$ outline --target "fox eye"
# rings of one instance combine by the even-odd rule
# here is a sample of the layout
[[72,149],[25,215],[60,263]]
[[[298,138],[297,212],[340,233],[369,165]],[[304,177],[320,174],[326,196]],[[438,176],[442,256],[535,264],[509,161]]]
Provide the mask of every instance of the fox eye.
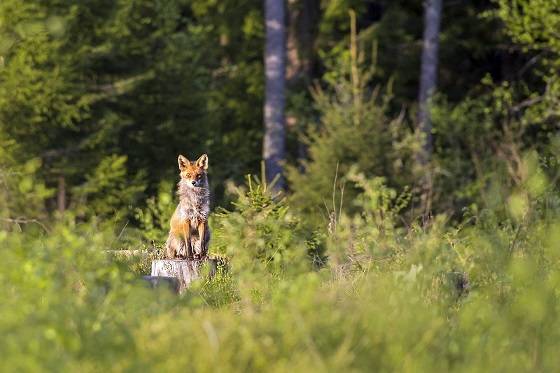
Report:
[[199,179],[203,176],[200,174],[199,174],[195,177],[198,179]]

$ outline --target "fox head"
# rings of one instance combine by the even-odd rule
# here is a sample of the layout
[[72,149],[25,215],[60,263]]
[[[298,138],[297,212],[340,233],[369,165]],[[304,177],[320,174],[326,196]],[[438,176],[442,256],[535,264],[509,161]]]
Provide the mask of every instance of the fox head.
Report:
[[196,161],[192,162],[182,155],[178,155],[178,162],[180,173],[181,181],[189,187],[196,188],[207,187],[207,180],[208,158],[207,154],[202,154]]

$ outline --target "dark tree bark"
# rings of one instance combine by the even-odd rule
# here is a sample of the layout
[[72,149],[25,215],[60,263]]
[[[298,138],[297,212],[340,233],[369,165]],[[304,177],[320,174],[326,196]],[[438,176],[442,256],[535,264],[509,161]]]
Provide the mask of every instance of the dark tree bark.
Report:
[[[287,44],[286,51],[287,55],[286,78],[286,84],[289,91],[298,92],[307,92],[313,80],[314,52],[314,45],[317,34],[320,12],[320,0],[288,0],[288,4],[287,9],[288,13],[287,20]],[[286,115],[286,125],[287,131],[294,131],[298,137],[297,148],[297,157],[299,162],[301,172],[304,172],[302,161],[307,158],[307,147],[300,137],[305,131],[300,120],[294,112],[291,116],[289,112]]]
[[[430,100],[436,88],[437,82],[438,55],[439,43],[439,35],[441,19],[442,5],[442,0],[425,0],[424,7],[424,28],[419,95],[418,99],[419,103],[418,120],[419,130],[423,137],[423,141],[422,148],[418,155],[418,163],[423,166],[428,166],[432,153],[432,128],[429,109]],[[426,168],[424,173],[420,180],[421,196],[421,203],[422,215],[425,223],[429,221],[431,216],[432,184],[432,177],[430,169]]]
[[66,209],[67,204],[66,203],[66,186],[65,177],[61,174],[58,178],[57,203],[57,208],[59,212],[63,213]]
[[278,174],[279,178],[275,186],[276,189],[283,189],[285,184],[282,172],[282,163],[285,159],[285,120],[284,116],[285,100],[285,61],[286,57],[285,34],[285,5],[283,0],[265,0],[265,16],[266,34],[265,63],[266,85],[264,109],[264,121],[265,131],[263,145],[263,154],[266,170],[266,179],[270,183]]
[[305,85],[310,85],[312,79],[313,53],[313,47],[316,37],[318,20],[320,13],[320,4],[319,0],[288,0],[288,16],[287,39],[287,60],[286,75],[287,83],[289,87],[302,83]]
[[424,137],[424,143],[420,158],[421,163],[425,164],[429,161],[432,150],[432,128],[430,120],[429,105],[429,101],[436,88],[437,82],[438,55],[439,43],[439,35],[441,19],[442,5],[442,0],[426,0],[425,4],[423,45],[421,65],[421,75],[420,80],[418,122],[419,128]]

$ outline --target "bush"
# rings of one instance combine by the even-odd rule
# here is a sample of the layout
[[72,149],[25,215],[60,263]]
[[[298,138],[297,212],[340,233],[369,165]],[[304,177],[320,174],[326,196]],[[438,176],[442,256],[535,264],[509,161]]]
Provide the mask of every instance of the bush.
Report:
[[232,270],[243,273],[271,273],[277,275],[296,273],[310,269],[306,258],[309,252],[309,235],[299,218],[286,203],[285,199],[279,196],[274,196],[270,186],[258,179],[248,176],[246,186],[242,187],[231,186],[231,192],[235,193],[237,197],[233,211],[221,210],[214,217],[213,251],[227,255],[231,260]]
[[16,229],[21,230],[23,225],[29,222],[35,228],[44,229],[42,220],[48,215],[44,205],[45,200],[53,195],[53,190],[47,187],[43,181],[38,177],[41,167],[41,160],[37,158],[29,158],[23,164],[16,161],[16,154],[24,153],[23,148],[0,132],[0,229]]

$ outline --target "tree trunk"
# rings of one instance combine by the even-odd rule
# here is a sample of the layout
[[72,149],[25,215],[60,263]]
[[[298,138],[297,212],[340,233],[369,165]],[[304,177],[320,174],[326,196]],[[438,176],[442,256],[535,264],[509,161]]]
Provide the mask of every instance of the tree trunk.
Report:
[[316,39],[318,18],[320,13],[320,2],[317,0],[288,0],[287,54],[286,78],[288,87],[292,87],[302,82],[306,87],[311,83],[312,79],[313,53],[313,47]]
[[[286,53],[287,58],[286,63],[286,83],[288,90],[299,93],[308,91],[313,79],[314,53],[314,44],[316,39],[320,12],[320,0],[288,0],[288,15]],[[288,112],[285,119],[287,131],[294,131],[298,139],[297,150],[297,155],[300,171],[304,172],[302,161],[307,158],[307,148],[303,138],[305,131],[302,121],[298,118],[297,113],[290,113]]]
[[279,177],[274,189],[281,189],[285,187],[281,164],[285,159],[285,127],[284,118],[285,96],[285,10],[284,0],[265,0],[266,45],[265,50],[265,66],[266,84],[264,112],[265,131],[263,145],[263,157],[265,162],[266,178],[268,182],[272,181],[275,177]]
[[424,137],[422,150],[419,159],[422,164],[427,164],[431,156],[432,148],[432,128],[430,120],[429,105],[430,99],[436,89],[438,60],[439,34],[441,20],[442,0],[426,0],[425,4],[423,46],[421,65],[421,71],[419,97],[418,125],[421,133]]
[[210,277],[215,274],[217,266],[216,260],[212,259],[202,260],[156,260],[152,261],[151,277],[172,277],[178,279],[178,292],[181,293],[185,291],[192,282],[202,277],[204,273],[205,264],[208,265],[209,270],[208,274]]
[[66,188],[65,177],[61,174],[58,178],[57,203],[57,208],[59,212],[63,213],[66,209]]
[[422,214],[425,224],[430,220],[432,196],[432,178],[431,171],[426,167],[429,163],[432,153],[432,127],[430,117],[430,100],[436,88],[437,76],[439,39],[442,5],[442,0],[426,0],[425,2],[423,46],[421,64],[421,70],[419,96],[418,124],[423,143],[417,158],[419,163],[424,169],[424,173],[420,181],[421,195],[421,204]]

